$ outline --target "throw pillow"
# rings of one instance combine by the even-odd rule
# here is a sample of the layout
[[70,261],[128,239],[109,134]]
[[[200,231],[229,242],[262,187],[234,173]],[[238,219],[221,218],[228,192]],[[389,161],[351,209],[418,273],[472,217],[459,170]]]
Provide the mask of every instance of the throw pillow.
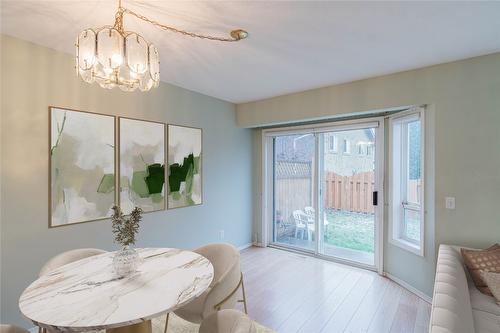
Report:
[[491,246],[486,249],[485,250],[485,251],[494,250],[500,248],[500,244],[497,243]]
[[498,305],[499,304],[500,306],[500,273],[489,272],[485,271],[481,271],[481,275],[485,281],[489,289],[495,298]]
[[494,249],[480,250],[475,250],[461,249],[461,252],[464,259],[464,262],[471,276],[476,287],[483,293],[488,295],[493,296],[486,283],[482,277],[480,271],[484,271],[491,272],[500,273],[500,247]]

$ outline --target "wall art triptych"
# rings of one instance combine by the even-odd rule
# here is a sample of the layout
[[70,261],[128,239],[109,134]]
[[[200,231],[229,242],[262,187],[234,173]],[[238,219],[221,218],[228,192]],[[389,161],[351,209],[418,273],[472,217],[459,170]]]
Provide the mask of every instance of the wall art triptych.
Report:
[[168,209],[198,205],[202,203],[202,129],[173,125],[169,125],[167,130],[165,123],[113,116],[54,107],[50,107],[49,138],[49,227],[54,227],[108,218],[112,215],[111,206],[119,204],[126,215],[135,207],[141,207],[145,213]]

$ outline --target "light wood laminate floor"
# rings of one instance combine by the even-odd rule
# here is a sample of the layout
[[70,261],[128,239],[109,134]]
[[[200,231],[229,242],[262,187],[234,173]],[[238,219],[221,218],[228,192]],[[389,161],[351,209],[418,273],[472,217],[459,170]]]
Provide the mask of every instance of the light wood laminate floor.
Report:
[[389,332],[427,332],[430,312],[430,304],[388,279],[373,272],[281,250],[269,248],[252,247],[242,251],[241,260],[247,298],[249,316],[263,325],[283,333],[324,333],[347,332],[353,333],[370,332],[380,333]]

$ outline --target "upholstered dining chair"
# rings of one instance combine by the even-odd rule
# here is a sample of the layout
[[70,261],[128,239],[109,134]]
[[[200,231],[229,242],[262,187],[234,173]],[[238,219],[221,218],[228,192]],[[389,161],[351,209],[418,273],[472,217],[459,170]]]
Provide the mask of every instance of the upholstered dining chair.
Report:
[[212,314],[203,320],[201,324],[199,329],[199,333],[256,333],[256,328],[252,320],[246,315],[239,311],[231,309],[226,309],[224,310],[218,311]]
[[[106,251],[100,249],[90,248],[83,248],[81,249],[76,249],[63,252],[53,257],[46,262],[42,267],[39,273],[40,277],[59,267],[81,259],[101,254],[106,253]],[[46,333],[48,330],[39,327],[38,332],[41,333]],[[17,332],[11,332],[14,333],[19,333]]]
[[[247,314],[247,308],[243,277],[240,267],[240,255],[238,250],[232,245],[223,243],[205,245],[193,251],[207,258],[212,264],[214,268],[214,277],[210,285],[206,291],[197,298],[180,308],[174,311],[176,315],[190,322],[198,324],[210,315],[222,309],[228,309],[233,308],[236,302],[243,302],[245,311]],[[169,315],[167,314],[165,326],[165,333],[167,332],[168,326]],[[241,288],[243,299],[239,299],[237,291]]]
[[38,276],[42,276],[55,269],[69,263],[85,258],[101,254],[106,253],[106,251],[98,249],[92,248],[83,248],[81,249],[76,249],[64,252],[57,255],[53,257],[47,262],[45,264],[41,269]]
[[0,324],[0,333],[29,333],[29,331],[23,328],[13,325]]

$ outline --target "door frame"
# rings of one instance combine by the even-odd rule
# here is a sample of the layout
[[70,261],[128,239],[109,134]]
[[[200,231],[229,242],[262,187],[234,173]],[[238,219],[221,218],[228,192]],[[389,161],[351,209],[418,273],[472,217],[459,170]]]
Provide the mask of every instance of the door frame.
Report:
[[[260,245],[264,247],[268,246],[281,248],[314,256],[319,258],[341,263],[376,271],[380,274],[383,274],[384,253],[383,249],[384,225],[384,151],[385,147],[384,132],[384,117],[371,117],[351,120],[305,125],[281,127],[262,130],[262,161],[261,170],[262,174],[261,195],[261,220],[260,227],[261,241]],[[274,176],[273,163],[274,155],[273,138],[277,136],[309,133],[315,135],[315,156],[316,162],[313,180],[318,190],[320,183],[319,173],[320,169],[319,156],[319,133],[367,128],[368,127],[376,127],[375,160],[375,182],[374,191],[378,191],[378,204],[375,210],[375,233],[374,238],[375,242],[374,265],[368,265],[344,259],[323,255],[319,251],[319,237],[316,237],[315,251],[304,250],[296,247],[273,243],[274,197]],[[315,230],[319,231],[319,201],[322,196],[317,189],[314,194],[314,206],[316,213],[316,220]]]

